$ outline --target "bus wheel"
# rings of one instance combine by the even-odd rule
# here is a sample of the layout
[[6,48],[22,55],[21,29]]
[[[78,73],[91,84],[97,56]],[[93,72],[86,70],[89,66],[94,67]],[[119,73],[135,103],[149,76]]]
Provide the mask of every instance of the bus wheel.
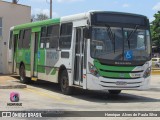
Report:
[[121,90],[108,90],[109,94],[116,95],[120,94],[121,92]]
[[21,65],[19,70],[20,78],[20,82],[23,83],[28,83],[29,82],[27,78],[26,79],[26,74],[24,65]]
[[60,82],[61,90],[63,94],[68,95],[72,94],[73,90],[72,91],[72,87],[69,86],[68,74],[66,70],[63,70],[61,74]]

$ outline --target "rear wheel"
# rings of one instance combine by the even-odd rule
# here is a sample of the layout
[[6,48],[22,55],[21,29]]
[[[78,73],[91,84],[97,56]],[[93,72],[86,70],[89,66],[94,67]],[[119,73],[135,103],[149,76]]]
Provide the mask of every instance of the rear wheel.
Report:
[[73,88],[69,86],[68,74],[66,70],[63,70],[61,74],[60,81],[61,90],[63,94],[68,95],[72,94],[73,92]]
[[121,90],[108,90],[109,94],[116,95],[120,94],[121,92]]
[[23,83],[28,83],[29,81],[30,80],[26,77],[25,66],[22,64],[20,67],[19,71],[20,77],[20,82]]

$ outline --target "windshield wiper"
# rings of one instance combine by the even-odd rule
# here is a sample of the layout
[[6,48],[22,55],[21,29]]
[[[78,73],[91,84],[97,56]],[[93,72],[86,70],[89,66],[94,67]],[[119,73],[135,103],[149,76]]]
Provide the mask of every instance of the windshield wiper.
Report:
[[137,30],[139,26],[140,25],[136,25],[134,29],[129,35],[127,39],[128,43],[128,46],[130,50],[130,38],[132,37],[133,33],[135,33]]
[[104,25],[107,27],[107,31],[110,39],[111,40],[114,47],[114,54],[115,52],[115,35],[112,31],[109,25]]

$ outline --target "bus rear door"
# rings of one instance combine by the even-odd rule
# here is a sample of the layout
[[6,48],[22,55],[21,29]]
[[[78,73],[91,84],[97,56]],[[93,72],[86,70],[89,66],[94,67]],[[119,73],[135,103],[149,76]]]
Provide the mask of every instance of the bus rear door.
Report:
[[34,32],[33,34],[32,32],[31,41],[31,80],[36,81],[38,77],[38,65],[37,67],[38,61],[38,44],[39,36],[39,32]]

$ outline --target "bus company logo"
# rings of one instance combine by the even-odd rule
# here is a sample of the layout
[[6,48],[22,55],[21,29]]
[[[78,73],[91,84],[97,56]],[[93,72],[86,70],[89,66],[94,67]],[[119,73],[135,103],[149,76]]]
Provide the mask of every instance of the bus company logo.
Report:
[[13,92],[11,92],[10,95],[10,101],[13,102],[19,102],[19,97],[20,99],[19,93]]
[[11,92],[10,95],[10,99],[11,103],[7,103],[7,106],[22,106],[22,103],[19,103],[20,97],[19,93],[15,92]]
[[131,65],[133,63],[129,62],[115,62],[116,65]]

